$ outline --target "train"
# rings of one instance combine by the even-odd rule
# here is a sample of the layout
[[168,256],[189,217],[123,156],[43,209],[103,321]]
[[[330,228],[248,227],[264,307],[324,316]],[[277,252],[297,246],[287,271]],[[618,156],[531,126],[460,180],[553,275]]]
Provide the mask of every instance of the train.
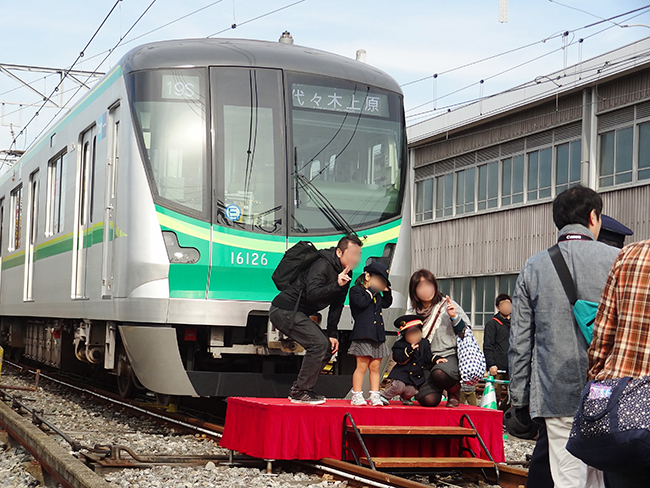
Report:
[[[148,43],[132,49],[0,177],[0,342],[9,357],[22,357],[63,370],[113,374],[120,394],[128,398],[139,388],[155,393],[160,402],[178,397],[278,396],[285,394],[300,367],[302,348],[273,328],[268,318],[269,303],[277,293],[270,276],[287,249],[302,239],[322,248],[331,247],[351,229],[364,239],[363,256],[366,263],[378,260],[389,266],[396,300],[385,321],[405,310],[411,252],[408,160],[402,92],[397,82],[383,71],[357,60],[290,43],[235,39],[184,39]],[[345,394],[354,365],[341,353],[318,387],[331,396]],[[352,325],[347,305],[340,324],[343,351]]]

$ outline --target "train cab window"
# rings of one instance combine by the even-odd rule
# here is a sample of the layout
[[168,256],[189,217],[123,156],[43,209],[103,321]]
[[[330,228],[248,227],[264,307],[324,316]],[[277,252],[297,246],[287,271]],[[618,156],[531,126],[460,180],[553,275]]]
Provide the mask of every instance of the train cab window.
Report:
[[162,205],[192,214],[205,214],[207,210],[209,175],[206,165],[206,142],[207,138],[206,105],[207,91],[205,69],[154,70],[133,73],[130,78],[130,95],[136,122],[139,142],[156,201]]
[[334,79],[292,73],[289,77],[286,96],[290,97],[293,162],[289,185],[292,203],[292,233],[297,234],[309,232],[324,233],[342,230],[332,214],[340,216],[354,228],[361,228],[394,218],[401,213],[406,151],[400,96],[365,85]]
[[215,131],[214,159],[216,163],[215,182],[217,191],[216,218],[218,223],[256,232],[275,233],[281,230],[284,194],[282,190],[286,165],[281,83],[280,71],[268,69],[228,68],[212,68],[210,72],[213,101],[213,116]]
[[63,230],[64,200],[62,197],[64,178],[63,179],[66,156],[63,152],[48,162],[47,177],[46,208],[45,237],[49,237],[59,233]]
[[21,244],[22,213],[22,198],[23,188],[21,184],[11,192],[11,213],[10,236],[10,240],[8,248],[9,252],[15,251],[15,250],[20,248]]

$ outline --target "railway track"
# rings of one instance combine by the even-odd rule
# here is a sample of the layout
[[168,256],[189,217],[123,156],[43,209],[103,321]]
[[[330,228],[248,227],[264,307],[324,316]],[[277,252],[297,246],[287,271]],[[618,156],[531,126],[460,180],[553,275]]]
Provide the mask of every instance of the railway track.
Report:
[[[214,455],[154,455],[138,453],[133,449],[122,445],[85,446],[73,439],[46,418],[43,413],[31,408],[21,398],[21,394],[12,394],[0,389],[0,394],[7,401],[11,401],[13,410],[3,403],[0,407],[0,425],[30,453],[50,476],[64,487],[111,486],[101,475],[126,468],[150,468],[157,466],[188,467],[206,466],[209,462],[216,466],[260,468],[266,475],[274,475],[274,467],[291,472],[302,472],[316,475],[325,480],[346,482],[348,486],[364,486],[378,488],[396,487],[401,488],[430,488],[431,484],[355,465],[335,459],[325,459],[315,462],[306,461],[278,462],[235,455],[231,452]],[[110,391],[106,391],[54,373],[43,373],[29,366],[5,360],[5,364],[25,373],[32,374],[36,380],[49,382],[105,405],[120,409],[134,416],[144,417],[156,423],[218,443],[223,433],[222,426],[183,413],[166,411],[136,400],[127,400]],[[21,423],[27,425],[33,423],[61,436],[77,455],[73,456],[63,450],[69,461],[75,465],[81,479],[76,479],[70,469],[42,454],[43,447],[38,444],[36,438],[53,440],[46,434],[35,435],[39,429],[34,425],[29,425],[31,434],[16,430],[14,426]],[[516,488],[525,485],[525,470],[500,464],[501,484],[505,488]],[[105,484],[86,485],[82,480],[84,476]],[[468,473],[468,478],[477,481],[482,478],[481,473]],[[448,486],[458,486],[446,481],[435,481]],[[56,451],[50,441],[45,451],[50,448]],[[5,419],[13,414],[12,422]]]

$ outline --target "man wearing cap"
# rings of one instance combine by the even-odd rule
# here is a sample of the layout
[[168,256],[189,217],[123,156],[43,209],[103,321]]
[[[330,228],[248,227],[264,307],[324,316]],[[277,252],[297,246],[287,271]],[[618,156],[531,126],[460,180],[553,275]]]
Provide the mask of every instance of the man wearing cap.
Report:
[[626,236],[630,236],[633,235],[633,231],[613,218],[603,214],[601,219],[602,223],[601,230],[598,236],[598,241],[603,242],[608,245],[616,247],[620,249],[624,248],[624,243]]
[[[572,308],[547,249],[528,259],[518,277],[513,298],[513,310],[511,320],[509,363],[511,400],[514,407],[529,409],[531,418],[544,423],[548,441],[550,468],[555,487],[582,488],[581,476],[586,469],[585,465],[566,450],[566,444],[587,378],[587,342],[576,324]],[[553,202],[553,220],[559,231],[558,240],[560,250],[574,281],[579,299],[598,302],[612,264],[618,253],[618,249],[596,241],[601,227],[602,201],[600,195],[591,189],[578,185],[559,194]],[[535,478],[534,473],[529,473],[529,480]]]

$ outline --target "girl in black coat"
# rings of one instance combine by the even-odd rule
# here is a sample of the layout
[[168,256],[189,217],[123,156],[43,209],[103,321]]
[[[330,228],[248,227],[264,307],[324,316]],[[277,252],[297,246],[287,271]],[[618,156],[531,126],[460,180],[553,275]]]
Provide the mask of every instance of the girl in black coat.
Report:
[[363,396],[362,386],[366,371],[370,370],[370,404],[377,406],[382,405],[379,389],[380,376],[379,371],[382,359],[390,355],[390,350],[385,342],[385,333],[382,310],[391,306],[392,302],[392,295],[386,267],[380,263],[372,263],[365,267],[364,271],[350,291],[349,300],[351,312],[354,319],[354,326],[351,337],[352,343],[347,353],[357,357],[357,366],[353,376],[352,398],[351,405],[363,405],[367,404]]

